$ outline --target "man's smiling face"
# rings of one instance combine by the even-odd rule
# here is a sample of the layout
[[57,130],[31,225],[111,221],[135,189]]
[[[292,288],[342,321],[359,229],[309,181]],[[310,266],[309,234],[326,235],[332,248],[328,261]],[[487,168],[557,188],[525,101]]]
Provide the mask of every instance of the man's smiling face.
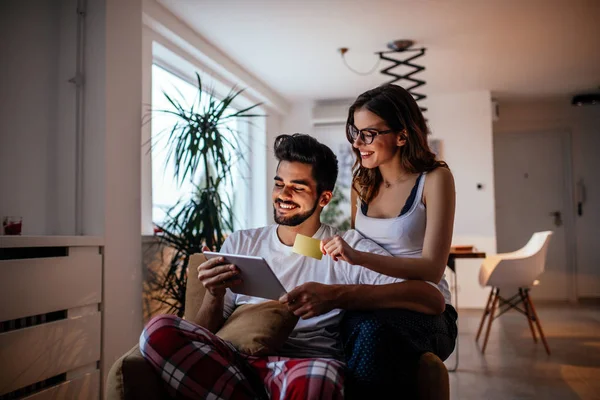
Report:
[[272,196],[274,211],[274,219],[277,224],[291,226],[295,226],[299,225],[311,217],[315,212],[319,204],[319,195],[317,192],[317,184],[313,177],[311,165],[298,162],[281,161],[278,167],[273,189]]

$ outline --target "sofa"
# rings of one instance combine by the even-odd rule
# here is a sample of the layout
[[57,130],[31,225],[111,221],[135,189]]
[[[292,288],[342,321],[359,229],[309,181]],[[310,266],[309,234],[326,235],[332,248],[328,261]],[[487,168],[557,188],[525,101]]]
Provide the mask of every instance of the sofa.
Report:
[[[170,398],[158,375],[151,365],[142,357],[138,344],[136,345],[116,361],[112,366],[109,372],[105,388],[105,400],[161,400]],[[449,378],[447,369],[441,360],[432,353],[425,353],[419,360],[417,375],[417,381],[419,399],[428,400],[449,400]],[[197,279],[188,279],[187,284],[185,313],[184,318],[189,320],[195,317],[204,297],[205,289]],[[250,323],[250,319],[244,321],[240,319],[230,326],[227,332],[218,331],[217,336],[227,339],[232,335],[231,328],[237,330],[240,335],[239,324]],[[192,272],[204,259],[204,255],[192,255],[189,265]],[[288,327],[279,330],[287,330],[283,336],[287,336],[295,324],[288,316],[278,317],[287,321],[283,322]]]

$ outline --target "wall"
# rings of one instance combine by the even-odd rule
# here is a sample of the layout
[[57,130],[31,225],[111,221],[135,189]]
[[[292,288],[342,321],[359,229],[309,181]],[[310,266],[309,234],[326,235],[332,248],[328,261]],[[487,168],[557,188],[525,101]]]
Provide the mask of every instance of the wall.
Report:
[[142,36],[142,64],[141,68],[142,88],[142,119],[143,123],[141,135],[140,147],[142,152],[141,157],[141,228],[142,234],[150,236],[154,234],[154,227],[152,221],[152,206],[153,202],[152,193],[152,155],[151,148],[149,144],[152,137],[152,128],[150,115],[152,100],[152,64],[153,60],[151,32],[148,27],[143,27]]
[[[4,1],[0,3],[0,47],[2,54],[0,77],[0,100],[2,105],[0,109],[0,216],[11,215],[23,217],[23,233],[39,235],[59,231],[51,218],[59,212],[60,203],[53,198],[56,188],[57,165],[56,156],[60,149],[55,146],[58,128],[59,92],[71,85],[64,80],[59,80],[59,54],[67,44],[61,44],[61,33],[68,25],[61,27],[61,3],[44,0],[27,1]],[[74,193],[72,188],[64,188],[62,200],[70,204]],[[71,224],[72,229],[73,216],[66,216]],[[62,233],[72,233],[67,227]]]
[[[431,95],[427,105],[429,109],[426,115],[432,132],[432,138],[442,139],[442,158],[447,161],[455,177],[457,195],[457,203],[453,243],[459,244],[472,244],[482,251],[493,254],[496,250],[492,132],[491,100],[489,91]],[[292,111],[282,120],[282,132],[287,133],[301,132],[313,135],[323,142],[333,147],[346,141],[341,125],[339,138],[332,138],[331,128],[316,128],[311,124],[313,102],[306,101],[294,104]],[[483,308],[487,299],[487,290],[480,287],[478,281],[478,274],[481,260],[459,260],[457,264],[458,272],[459,306],[467,308]],[[348,109],[340,101],[337,110],[329,105],[327,115],[321,113],[318,117],[344,121]],[[482,190],[477,189],[478,182],[484,186]]]
[[[315,127],[311,124],[313,101],[303,101],[292,104],[290,111],[282,117],[279,126],[279,131],[273,135],[269,135],[267,139],[269,140],[270,146],[269,158],[267,162],[268,178],[268,189],[270,194],[273,187],[274,178],[276,173],[277,163],[272,150],[274,141],[277,135],[282,134],[304,133],[312,135],[321,140],[323,138],[317,135]],[[274,223],[273,216],[272,206],[271,204],[270,223]]]
[[279,131],[281,122],[281,116],[274,109],[266,107],[263,110],[267,117],[256,122],[256,126],[253,128],[253,136],[255,139],[255,146],[262,146],[265,150],[261,152],[254,152],[252,156],[252,188],[253,204],[255,210],[251,218],[252,227],[257,228],[272,223],[273,215],[271,201],[271,191],[274,175],[271,175],[274,169],[272,153],[273,141]]
[[[141,45],[142,19],[141,0],[96,0],[87,2],[86,23],[83,159],[83,190],[81,234],[104,236],[102,351],[102,366],[105,377],[113,361],[136,343],[142,328],[141,294],[140,169],[141,162],[140,145],[142,91],[140,69],[142,62]],[[24,219],[24,234],[35,235],[75,234],[75,89],[67,80],[75,76],[76,0],[36,0],[24,2],[13,0],[0,3],[0,41],[2,53],[0,125],[0,215],[21,215]]]
[[76,76],[76,64],[77,44],[76,40],[77,16],[75,12],[77,0],[62,0],[51,4],[60,4],[58,63],[56,110],[56,129],[53,137],[48,144],[49,157],[48,180],[49,199],[48,206],[48,234],[65,235],[76,233],[77,229],[76,225],[77,217],[75,213],[76,205],[76,131],[76,86],[68,80]]
[[[441,139],[442,157],[449,165],[455,176],[457,196],[457,201],[454,236],[456,242],[464,242],[463,238],[471,237],[479,243],[473,243],[489,251],[495,251],[495,237],[493,163],[492,153],[493,149],[491,120],[490,93],[486,91],[447,95],[431,96],[429,100],[429,110],[427,114],[433,139]],[[483,184],[482,190],[477,189],[477,184]]]
[[[453,244],[472,244],[478,249],[489,254],[496,253],[494,184],[491,97],[489,91],[437,95],[432,95],[429,99],[427,116],[432,133],[432,138],[441,139],[442,158],[448,163],[455,177],[456,191],[456,211]],[[482,260],[457,260],[459,306],[466,308],[483,308],[487,299],[488,289],[481,288],[478,281],[479,269]],[[478,184],[482,184],[482,190],[477,189]]]
[[104,274],[105,314],[103,320],[103,372],[105,377],[112,363],[138,341],[142,328],[141,285],[141,215],[140,206],[141,156],[140,145],[142,94],[142,84],[140,71],[142,63],[142,0],[129,0],[125,2],[117,0],[105,0],[104,9],[96,1],[98,16],[104,15],[104,23],[98,26],[103,34],[96,42],[90,43],[90,48],[103,48],[105,56],[103,62],[105,89],[96,93],[103,102],[104,116],[103,149],[105,155],[101,164],[104,186],[103,201],[97,203],[103,210],[103,225],[105,237]]
[[[597,206],[600,202],[600,159],[598,155],[600,148],[600,106],[571,107],[569,97],[555,99],[540,99],[504,101],[500,103],[500,118],[494,125],[494,134],[549,131],[568,131],[571,135],[573,183],[583,180],[587,190],[583,216],[576,218],[575,234],[576,247],[577,292],[579,297],[600,297],[600,256],[597,251],[600,235],[600,210]],[[575,197],[575,187],[572,193]]]

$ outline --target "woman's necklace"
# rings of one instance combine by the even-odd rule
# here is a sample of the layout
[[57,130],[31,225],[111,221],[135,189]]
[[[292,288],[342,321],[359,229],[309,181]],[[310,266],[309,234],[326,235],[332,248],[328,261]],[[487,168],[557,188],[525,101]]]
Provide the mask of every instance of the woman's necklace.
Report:
[[390,181],[384,180],[384,184],[386,188],[388,188],[397,183],[403,180],[409,175],[407,174],[405,174],[393,181]]

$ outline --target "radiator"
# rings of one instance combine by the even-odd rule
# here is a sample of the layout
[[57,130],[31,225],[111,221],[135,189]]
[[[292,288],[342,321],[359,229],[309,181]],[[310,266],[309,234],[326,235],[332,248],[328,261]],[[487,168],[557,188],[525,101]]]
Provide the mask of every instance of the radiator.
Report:
[[103,250],[101,238],[77,237],[16,237],[0,236],[0,400],[17,399],[100,399],[100,381],[102,317],[102,286]]

